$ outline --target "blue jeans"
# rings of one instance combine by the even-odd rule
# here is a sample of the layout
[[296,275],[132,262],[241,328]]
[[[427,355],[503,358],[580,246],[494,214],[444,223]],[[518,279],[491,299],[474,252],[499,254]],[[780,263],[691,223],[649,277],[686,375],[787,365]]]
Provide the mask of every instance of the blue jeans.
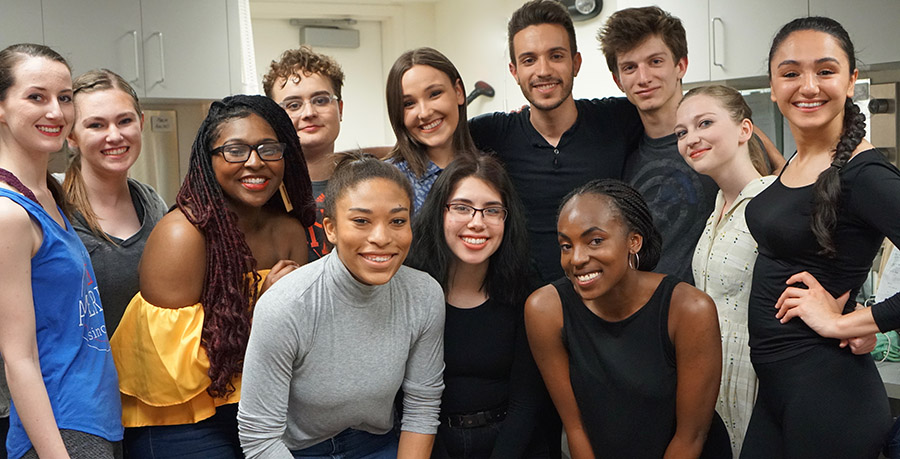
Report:
[[398,437],[394,430],[382,435],[374,434],[361,430],[347,429],[334,437],[309,447],[291,452],[295,458],[318,459],[396,459],[398,451]]
[[124,445],[125,455],[128,459],[189,459],[193,458],[216,459],[243,459],[243,455],[239,443],[236,418],[238,403],[218,406],[215,415],[198,423],[167,426],[151,426],[125,429]]

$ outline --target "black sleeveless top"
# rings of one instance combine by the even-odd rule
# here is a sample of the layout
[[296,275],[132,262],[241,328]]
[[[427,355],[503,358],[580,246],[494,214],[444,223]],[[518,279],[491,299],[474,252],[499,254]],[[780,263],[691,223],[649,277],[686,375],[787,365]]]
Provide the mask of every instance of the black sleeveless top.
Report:
[[[575,291],[569,279],[563,278],[553,283],[559,294],[563,313],[563,342],[568,352],[571,385],[582,416],[583,424],[595,454],[600,457],[661,458],[675,433],[676,395],[677,376],[674,345],[669,338],[668,319],[671,296],[678,279],[666,275],[646,304],[626,319],[616,322],[610,322],[598,317],[589,310]],[[702,457],[731,457],[729,441],[721,419],[716,414]],[[718,452],[710,456],[711,449]]]

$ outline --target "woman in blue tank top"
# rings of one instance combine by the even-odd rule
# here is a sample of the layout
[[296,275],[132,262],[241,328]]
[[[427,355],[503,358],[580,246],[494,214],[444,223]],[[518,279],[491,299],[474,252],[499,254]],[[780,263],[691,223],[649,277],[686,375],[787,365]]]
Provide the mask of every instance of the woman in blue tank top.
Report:
[[60,206],[65,205],[58,184],[46,173],[51,153],[61,150],[74,118],[71,73],[62,56],[42,45],[20,44],[0,50],[0,235],[0,291],[5,292],[0,299],[0,352],[5,360],[12,405],[6,448],[11,458],[34,457],[111,458],[123,433],[116,375],[112,360],[102,307],[90,258]]
[[659,259],[661,239],[640,193],[618,180],[595,180],[571,192],[564,200],[558,217],[558,236],[562,267],[567,276],[534,292],[524,306],[526,328],[533,355],[564,425],[572,458],[613,457],[644,458],[676,457],[732,457],[724,425],[714,411],[721,370],[721,349],[715,304],[706,294],[669,276],[649,272]]

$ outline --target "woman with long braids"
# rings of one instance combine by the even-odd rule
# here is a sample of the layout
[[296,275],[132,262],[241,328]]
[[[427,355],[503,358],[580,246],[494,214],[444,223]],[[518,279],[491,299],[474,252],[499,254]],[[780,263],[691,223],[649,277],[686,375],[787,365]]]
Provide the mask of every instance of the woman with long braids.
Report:
[[250,330],[251,315],[260,291],[307,260],[305,229],[315,219],[310,182],[295,131],[285,111],[268,98],[257,96],[233,96],[213,103],[193,143],[189,171],[176,199],[178,207],[164,217],[150,235],[140,266],[140,291],[129,305],[112,342],[122,392],[126,453],[133,458],[191,457],[241,458],[236,419],[243,362]]
[[695,457],[731,458],[731,451],[724,425],[714,410],[721,372],[721,348],[715,305],[706,294],[670,276],[651,272],[660,257],[661,238],[645,202],[637,191],[621,181],[605,179],[588,182],[565,197],[558,216],[558,237],[564,277],[534,292],[525,304],[525,323],[533,355],[562,420],[573,459],[600,457],[630,458]]
[[849,339],[900,327],[900,294],[870,308],[854,312],[856,295],[885,236],[900,244],[900,172],[864,139],[865,119],[851,99],[857,74],[853,44],[841,25],[830,18],[810,17],[790,21],[775,36],[768,59],[772,98],[788,121],[798,150],[776,181],[747,205],[747,224],[759,247],[749,305],[750,356],[759,379],[758,395],[742,451],[742,458],[795,457],[833,457],[876,458],[886,438],[891,419],[885,388],[869,354],[855,355],[846,345]]
[[409,179],[413,187],[415,212],[421,208],[433,184],[443,169],[455,158],[461,155],[473,155],[476,150],[468,128],[464,85],[458,70],[448,58],[434,48],[422,47],[403,53],[394,63],[388,74],[386,92],[389,119],[397,140],[388,157],[389,161],[400,169]]
[[116,442],[122,439],[121,406],[116,388],[116,373],[103,320],[103,313],[89,256],[65,213],[65,200],[60,186],[46,171],[51,154],[61,149],[74,119],[71,73],[66,61],[56,52],[42,45],[18,44],[0,50],[0,261],[0,347],[12,402],[9,433],[5,446],[10,458],[91,458],[112,459],[116,454]]
[[74,126],[68,142],[75,155],[67,168],[63,185],[68,199],[74,209],[72,222],[91,256],[103,305],[108,336],[112,336],[129,302],[139,290],[138,264],[147,240],[153,228],[166,212],[167,206],[153,188],[128,176],[129,170],[141,153],[141,135],[144,121],[139,99],[130,84],[118,75],[108,70],[90,70],[73,81],[75,112]]
[[524,212],[507,175],[499,161],[489,156],[460,157],[451,163],[438,178],[413,225],[413,244],[407,264],[428,273],[441,284],[445,292],[446,314],[444,333],[445,388],[441,402],[441,421],[435,443],[435,458],[499,458],[548,457],[547,436],[538,428],[539,414],[547,397],[529,349],[523,323],[523,307],[526,296],[533,290],[525,274],[529,265]]

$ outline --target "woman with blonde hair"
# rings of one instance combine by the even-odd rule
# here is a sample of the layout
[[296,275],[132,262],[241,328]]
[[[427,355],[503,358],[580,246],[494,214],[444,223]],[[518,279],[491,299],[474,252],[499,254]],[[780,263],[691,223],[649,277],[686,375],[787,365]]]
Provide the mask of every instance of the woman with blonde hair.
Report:
[[72,223],[89,252],[94,265],[103,305],[108,336],[112,336],[130,300],[139,290],[138,264],[146,242],[153,228],[166,212],[166,204],[153,188],[129,177],[129,171],[141,153],[141,139],[143,116],[139,100],[133,88],[120,76],[106,69],[90,71],[76,78],[73,83],[75,110],[74,126],[68,138],[69,147],[76,153],[67,170],[63,187],[74,209]]
[[687,92],[678,107],[675,131],[681,156],[698,173],[710,176],[719,188],[714,209],[708,220],[695,249],[692,263],[695,286],[710,296],[716,305],[722,342],[722,376],[716,407],[728,430],[734,457],[738,456],[756,396],[757,380],[750,361],[749,336],[747,329],[747,309],[757,246],[747,227],[744,212],[751,199],[773,182],[774,177],[769,175],[764,153],[752,139],[753,127],[750,109],[738,91],[720,84],[695,88]]

